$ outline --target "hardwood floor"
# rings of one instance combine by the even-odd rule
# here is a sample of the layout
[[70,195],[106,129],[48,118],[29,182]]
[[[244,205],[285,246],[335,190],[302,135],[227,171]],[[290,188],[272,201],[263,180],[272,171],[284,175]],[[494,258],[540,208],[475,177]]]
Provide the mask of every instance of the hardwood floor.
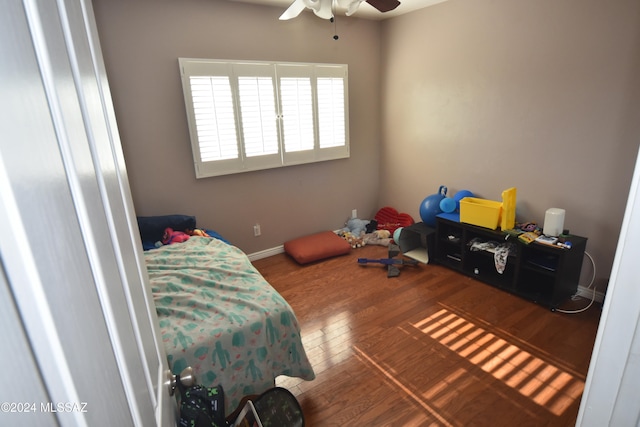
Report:
[[[307,426],[520,426],[572,426],[575,422],[600,315],[599,305],[577,315],[560,314],[437,265],[401,266],[400,277],[386,278],[386,267],[379,264],[358,265],[357,257],[386,258],[386,247],[366,246],[344,256],[301,267],[284,253],[253,262],[260,272],[290,303],[300,322],[306,351],[315,368],[316,379],[310,382],[280,376],[276,384],[290,389],[302,404]],[[568,301],[567,308],[586,305],[588,301]]]

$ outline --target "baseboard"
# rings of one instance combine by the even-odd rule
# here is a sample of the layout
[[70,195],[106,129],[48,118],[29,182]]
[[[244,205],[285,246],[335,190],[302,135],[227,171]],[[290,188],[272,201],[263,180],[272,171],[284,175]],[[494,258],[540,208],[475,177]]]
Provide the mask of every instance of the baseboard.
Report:
[[283,253],[284,253],[284,247],[285,246],[281,245],[276,247],[259,251],[254,253],[248,254],[249,261],[253,261],[261,259],[278,254]]
[[[267,249],[253,253],[247,255],[250,261],[254,261],[257,260],[282,253],[284,253],[284,245],[280,245],[275,247]],[[334,230],[337,234],[339,230]]]
[[576,295],[589,299],[594,298],[595,301],[601,303],[605,300],[604,299],[605,294],[599,291],[595,291],[595,299],[593,290],[583,286],[578,286],[578,291],[577,289]]

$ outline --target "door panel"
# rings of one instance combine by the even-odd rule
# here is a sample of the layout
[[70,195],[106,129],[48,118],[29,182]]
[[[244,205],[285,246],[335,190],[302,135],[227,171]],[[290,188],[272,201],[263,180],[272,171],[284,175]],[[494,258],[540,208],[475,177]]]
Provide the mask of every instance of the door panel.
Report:
[[12,426],[24,425],[24,417],[29,416],[34,425],[55,425],[56,421],[54,414],[42,411],[39,403],[48,401],[47,393],[38,375],[31,375],[27,373],[37,373],[38,369],[32,354],[28,339],[23,329],[22,322],[14,304],[13,298],[8,285],[3,267],[0,262],[0,326],[0,341],[6,349],[11,349],[14,354],[21,355],[13,359],[11,369],[3,370],[3,381],[11,386],[0,387],[0,402],[4,405],[0,414],[0,424]]
[[[13,300],[36,367],[24,373],[29,382],[42,384],[47,396],[36,395],[42,402],[84,404],[85,411],[61,411],[52,415],[60,425],[103,425],[107,419],[110,425],[175,425],[175,405],[164,386],[167,361],[158,338],[155,310],[149,289],[133,207],[90,2],[81,0],[66,0],[61,2],[0,0],[3,12],[0,17],[0,85],[3,95],[0,107],[0,186],[2,201],[0,208],[0,259],[6,274],[6,288]],[[3,352],[3,366],[11,366],[15,359],[26,355]],[[34,418],[20,425],[43,425]]]

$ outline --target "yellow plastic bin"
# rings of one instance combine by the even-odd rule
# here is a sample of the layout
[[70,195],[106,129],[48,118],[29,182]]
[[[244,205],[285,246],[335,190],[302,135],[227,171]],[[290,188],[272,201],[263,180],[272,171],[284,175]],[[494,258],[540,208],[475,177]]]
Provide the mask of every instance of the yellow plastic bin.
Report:
[[502,207],[502,202],[493,201],[484,199],[469,197],[465,197],[460,202],[460,222],[479,226],[491,229],[496,229],[499,224]]
[[517,190],[514,186],[502,192],[502,212],[501,216],[500,225],[502,231],[513,229],[515,225],[516,201]]

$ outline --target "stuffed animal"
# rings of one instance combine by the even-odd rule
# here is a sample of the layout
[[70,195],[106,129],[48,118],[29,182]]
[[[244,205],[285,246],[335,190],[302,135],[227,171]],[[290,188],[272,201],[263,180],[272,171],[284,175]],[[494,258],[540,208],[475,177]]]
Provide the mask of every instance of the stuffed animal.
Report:
[[364,242],[367,244],[379,245],[384,246],[389,246],[391,238],[390,239],[391,233],[387,230],[376,230],[371,233],[364,234]]
[[343,231],[351,233],[359,237],[365,233],[367,225],[371,222],[368,220],[364,220],[356,218],[351,218],[346,222],[346,226]]
[[360,235],[360,236],[350,233],[349,237],[347,239],[348,243],[350,244],[352,248],[359,248],[365,246],[363,235]]
[[391,235],[390,231],[386,230],[377,230],[372,233],[379,239],[386,239],[391,237]]
[[180,243],[185,241],[189,239],[189,235],[183,232],[179,231],[175,231],[171,228],[166,228],[163,235],[162,244],[166,245],[176,243]]
[[338,233],[342,238],[346,240],[353,249],[358,248],[365,246],[364,234],[357,236],[354,234],[348,231],[343,231],[343,230]]
[[205,230],[199,229],[195,228],[197,229],[189,230],[190,229],[185,230],[186,233],[191,236],[211,237]]

